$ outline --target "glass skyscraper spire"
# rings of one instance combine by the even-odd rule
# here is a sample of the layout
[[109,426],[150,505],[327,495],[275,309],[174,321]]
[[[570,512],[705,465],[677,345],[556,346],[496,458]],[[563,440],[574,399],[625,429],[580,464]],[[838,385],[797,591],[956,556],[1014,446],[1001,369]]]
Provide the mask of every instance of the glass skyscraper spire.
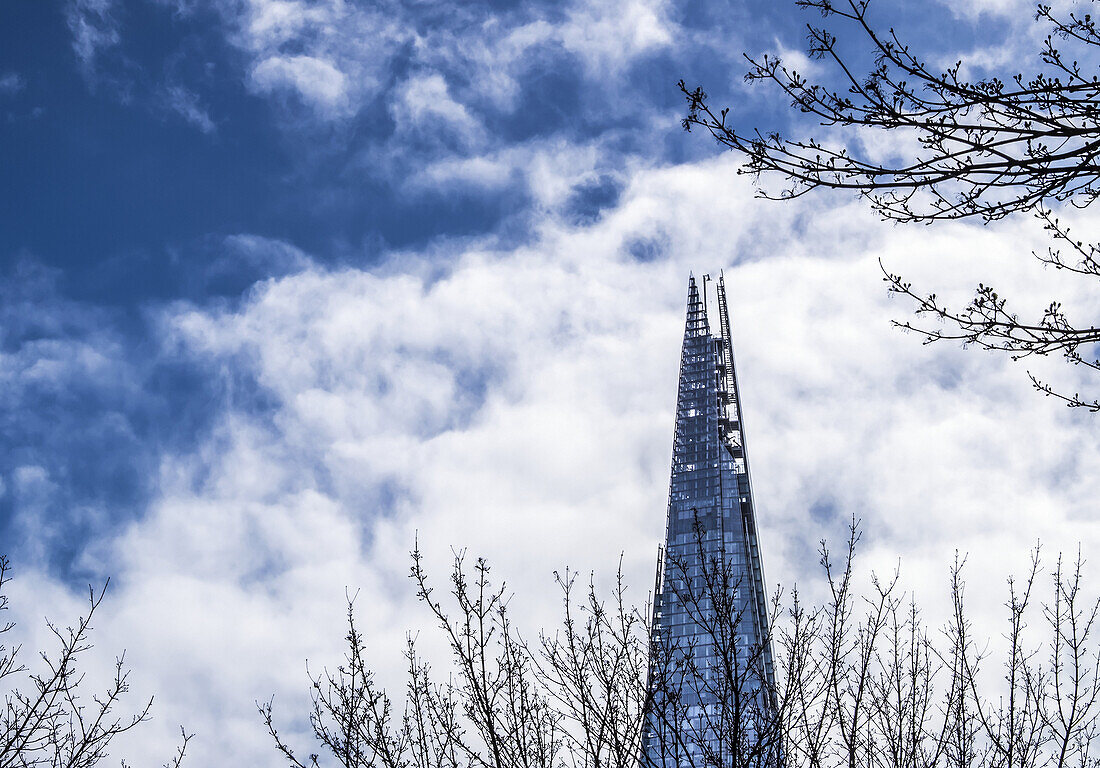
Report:
[[659,559],[654,607],[650,685],[652,699],[645,726],[643,763],[650,766],[767,765],[777,762],[759,743],[767,726],[774,688],[765,586],[760,554],[743,424],[723,277],[716,282],[717,332],[713,331],[708,313],[706,276],[701,290],[693,276],[689,279],[686,322],[680,368],[665,544]]

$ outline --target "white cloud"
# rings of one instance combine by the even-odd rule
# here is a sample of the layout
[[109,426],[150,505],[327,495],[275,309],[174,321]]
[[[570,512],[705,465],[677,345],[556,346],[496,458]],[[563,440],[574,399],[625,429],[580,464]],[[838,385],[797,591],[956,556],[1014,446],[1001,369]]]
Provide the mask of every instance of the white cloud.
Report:
[[778,59],[788,71],[796,72],[804,78],[819,78],[825,70],[822,62],[812,58],[801,49],[786,47],[781,40],[776,37],[773,41],[773,50],[770,56]]
[[558,45],[560,41],[559,27],[542,18],[521,16],[518,20],[492,17],[458,31],[439,32],[416,38],[415,47],[418,58],[428,66],[465,74],[469,82],[464,97],[471,103],[483,104],[506,113],[513,111],[518,104],[521,91],[519,79],[530,67],[538,66],[539,53],[546,48]]
[[419,74],[409,78],[398,87],[396,100],[391,107],[393,118],[400,128],[407,129],[413,127],[423,133],[435,134],[448,132],[456,134],[464,146],[474,146],[484,141],[484,130],[479,120],[472,116],[467,108],[453,99],[446,81],[442,75],[434,72]]
[[181,86],[175,85],[168,88],[165,95],[165,102],[168,108],[182,117],[205,134],[213,134],[216,130],[216,126],[208,111],[204,108],[199,98],[196,94]]
[[[469,130],[481,121],[475,112],[487,107],[508,111],[517,107],[518,78],[538,60],[532,54],[543,49],[563,50],[583,63],[589,76],[602,80],[627,68],[637,59],[670,45],[676,31],[665,0],[611,0],[572,3],[559,18],[538,7],[524,7],[508,13],[493,13],[471,6],[455,5],[426,12],[423,5],[392,2],[361,4],[335,0],[308,3],[301,0],[247,0],[241,3],[222,1],[219,6],[231,29],[231,40],[251,57],[249,72],[252,84],[261,93],[295,92],[322,119],[342,118],[359,111],[384,92],[392,93],[391,103],[414,109],[434,104],[433,112],[451,124]],[[412,71],[425,71],[404,82],[394,76],[398,56],[409,56]],[[462,88],[448,87],[435,71],[462,76]],[[450,22],[437,24],[441,12]]]
[[93,69],[96,58],[100,52],[117,44],[121,37],[115,13],[114,0],[71,0],[66,11],[66,17],[70,31],[73,36],[73,49],[84,71],[89,72]]
[[567,19],[560,29],[561,40],[565,48],[575,54],[585,63],[590,75],[602,77],[619,73],[636,58],[671,45],[677,29],[668,16],[668,3],[663,0],[601,0],[601,2],[575,2],[569,9]]
[[15,72],[7,72],[0,75],[0,95],[13,95],[22,91],[25,86],[25,81],[22,76]]
[[224,242],[226,253],[215,265],[216,270],[229,271],[232,262],[242,262],[252,269],[269,276],[274,275],[280,276],[290,273],[302,271],[313,265],[312,260],[300,249],[281,241],[250,234],[239,234],[227,237]]
[[406,180],[406,187],[420,191],[427,189],[439,190],[457,186],[468,189],[501,189],[506,187],[516,179],[517,169],[505,152],[504,157],[500,154],[462,158],[445,158],[430,164],[425,168]]
[[609,157],[620,158],[599,142],[578,143],[556,137],[514,145],[484,155],[462,158],[445,157],[426,165],[423,169],[406,180],[405,187],[417,192],[427,188],[470,187],[486,189],[503,188],[521,179],[540,211],[557,211],[578,185],[596,179]]
[[347,76],[330,61],[309,56],[298,55],[285,57],[273,56],[258,63],[252,71],[252,80],[261,92],[276,92],[283,89],[295,91],[306,103],[310,104],[326,115],[341,115],[347,113],[350,105],[348,91]]
[[[1034,272],[1025,251],[1042,243],[1030,221],[908,229],[882,226],[857,205],[826,206],[818,196],[784,206],[756,201],[729,156],[704,164],[657,168],[616,154],[616,136],[581,143],[558,136],[493,147],[486,112],[517,107],[520,78],[544,50],[566,51],[596,80],[670,45],[678,33],[667,3],[651,0],[573,3],[554,21],[524,12],[424,30],[406,4],[287,0],[226,0],[222,6],[256,92],[298,101],[320,120],[346,119],[377,99],[417,130],[438,124],[461,139],[453,149],[421,154],[406,189],[468,185],[501,189],[523,178],[534,202],[535,243],[503,250],[491,240],[435,243],[432,253],[393,253],[379,269],[326,271],[294,246],[249,234],[228,238],[213,276],[249,268],[270,275],[231,307],[171,306],[160,317],[171,348],[185,348],[229,393],[214,427],[194,451],[161,457],[158,498],[121,537],[92,544],[84,562],[118,576],[96,640],[108,654],[128,647],[137,692],[157,692],[156,721],[133,735],[134,754],[168,755],[179,721],[197,733],[192,760],[199,765],[263,764],[273,757],[253,704],[276,691],[286,716],[308,700],[302,661],[337,661],[340,655],[343,589],[359,588],[372,655],[391,682],[406,628],[423,622],[403,575],[417,534],[439,576],[453,544],[488,556],[521,597],[513,605],[529,628],[551,624],[557,608],[550,572],[566,564],[610,572],[622,549],[636,599],[645,600],[663,522],[686,273],[727,269],[768,576],[786,584],[812,570],[817,539],[838,536],[849,514],[864,518],[870,563],[888,569],[899,555],[923,603],[937,607],[952,549],[971,550],[978,594],[990,592],[1038,536],[1055,549],[1100,543],[1091,514],[1097,493],[1094,421],[1035,396],[1019,368],[1000,358],[943,346],[926,348],[888,325],[909,308],[885,298],[877,258],[935,290],[954,289],[961,303],[971,285],[993,272],[1004,276],[1004,292],[1033,309],[1046,303],[1045,285],[1086,318],[1096,315],[1096,300],[1053,275]],[[118,369],[102,338],[51,346],[48,339],[0,357],[0,381],[44,385],[76,376],[108,380]],[[556,215],[576,189],[610,169],[626,186],[619,203],[589,227],[574,227]],[[85,62],[119,40],[109,1],[79,0],[70,14],[76,49]],[[62,589],[32,572],[18,576],[22,608],[64,619],[74,607]],[[16,472],[7,493],[28,495],[54,481],[43,468],[28,465]],[[195,96],[180,88],[172,107],[207,133],[216,127]],[[639,264],[628,254],[637,242],[662,243],[660,256]],[[394,61],[407,53],[410,75],[392,83]],[[808,511],[825,503],[835,518],[819,522]],[[869,148],[885,156],[898,148],[886,142]]]
[[280,95],[293,93],[321,119],[339,119],[351,115],[376,96],[388,79],[391,59],[409,36],[394,13],[397,7],[387,3],[365,5],[335,0],[308,3],[297,0],[248,0],[243,3],[222,3],[222,10],[231,28],[231,40],[251,57],[249,79],[258,92]]
[[[637,172],[616,207],[589,228],[546,219],[536,243],[502,252],[487,242],[455,246],[449,267],[415,253],[397,253],[376,271],[317,269],[258,284],[238,309],[171,308],[165,318],[175,340],[209,367],[255,380],[271,405],[260,413],[233,399],[209,437],[192,453],[163,457],[160,495],[144,519],[93,551],[120,579],[99,625],[101,648],[126,648],[142,679],[135,689],[157,691],[157,721],[134,735],[133,748],[144,755],[166,754],[178,721],[195,731],[196,764],[256,764],[272,758],[252,702],[278,691],[277,708],[287,717],[308,698],[302,663],[338,660],[344,587],[361,588],[363,627],[384,680],[393,681],[405,630],[424,622],[403,575],[416,535],[440,578],[452,545],[487,556],[520,597],[512,605],[528,628],[551,624],[558,609],[550,572],[564,565],[610,573],[621,549],[636,599],[645,600],[663,521],[686,274],[726,267],[767,571],[772,583],[807,578],[818,538],[839,536],[848,514],[863,518],[868,542],[865,563],[891,569],[897,557],[933,620],[943,594],[943,575],[955,547],[971,553],[972,596],[990,598],[974,614],[980,627],[999,609],[1001,580],[1039,536],[1053,549],[1100,546],[1100,531],[1090,515],[1098,491],[1094,421],[1031,393],[1021,370],[1001,357],[918,343],[888,325],[909,308],[885,297],[876,259],[936,289],[961,292],[994,269],[1024,307],[1041,306],[1048,289],[1082,312],[1100,310],[1094,297],[1055,275],[1034,271],[1022,251],[1041,243],[1041,233],[1026,220],[989,228],[967,226],[903,229],[877,223],[857,204],[822,209],[820,197],[785,206],[755,200],[728,157],[706,164]],[[665,257],[637,264],[627,253],[638,238],[661,238]],[[808,511],[823,500],[836,506],[835,518],[819,522]],[[280,245],[256,239],[254,250]]]
[[955,18],[963,18],[973,21],[977,21],[982,17],[1005,17],[1011,19],[1020,19],[1029,20],[1034,16],[1035,6],[1030,0],[940,0],[939,4],[947,8]]

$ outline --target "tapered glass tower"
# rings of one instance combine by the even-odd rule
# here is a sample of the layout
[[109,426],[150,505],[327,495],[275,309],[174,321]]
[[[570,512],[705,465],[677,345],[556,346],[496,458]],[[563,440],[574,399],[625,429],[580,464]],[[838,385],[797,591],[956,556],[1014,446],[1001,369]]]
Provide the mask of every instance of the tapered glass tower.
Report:
[[772,765],[778,762],[771,735],[774,688],[765,588],[750,481],[741,403],[735,368],[723,276],[715,284],[718,332],[712,331],[707,305],[707,276],[699,286],[691,276],[688,287],[687,316],[681,359],[665,543],[658,564],[654,609],[650,685],[652,699],[644,733],[643,764],[654,767]]

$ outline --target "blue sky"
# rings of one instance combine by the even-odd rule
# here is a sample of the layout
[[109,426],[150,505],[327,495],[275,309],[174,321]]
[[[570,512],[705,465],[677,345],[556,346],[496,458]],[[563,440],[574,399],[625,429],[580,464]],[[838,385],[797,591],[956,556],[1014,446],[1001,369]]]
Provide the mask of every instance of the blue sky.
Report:
[[[519,239],[529,234],[531,203],[520,177],[496,179],[494,184],[402,185],[406,178],[445,158],[466,158],[555,138],[571,144],[600,143],[601,157],[565,205],[568,213],[588,218],[615,200],[626,157],[659,164],[706,156],[715,150],[704,141],[681,136],[665,122],[681,113],[677,78],[700,83],[751,121],[782,126],[782,103],[761,89],[742,89],[740,53],[801,46],[803,24],[814,16],[771,2],[668,3],[625,50],[610,22],[630,26],[631,19],[579,19],[562,3],[292,4],[171,0],[124,3],[85,0],[69,3],[14,3],[6,8],[0,64],[7,85],[2,89],[5,224],[2,244],[8,261],[28,258],[59,271],[64,294],[98,304],[131,308],[155,300],[232,296],[273,270],[238,258],[209,274],[211,262],[223,259],[218,239],[243,232],[293,243],[324,262],[363,265],[390,248],[419,248],[436,238],[506,232]],[[902,7],[884,18],[908,25],[919,45],[922,24]],[[370,26],[371,46],[326,25]],[[947,30],[972,34],[976,25],[956,21]],[[936,23],[932,41],[941,46],[944,27]],[[662,25],[675,24],[676,40]]]
[[[938,585],[949,552],[996,539],[974,557],[994,572],[1041,535],[1056,548],[1100,539],[1087,514],[1096,496],[1094,423],[1031,394],[1023,370],[1000,358],[921,344],[889,327],[908,308],[884,296],[877,259],[959,298],[993,272],[1026,309],[1057,295],[1081,313],[1096,311],[1095,298],[1014,256],[1045,245],[1032,221],[909,229],[879,223],[855,200],[817,195],[786,206],[754,199],[751,183],[705,137],[681,132],[678,78],[702,85],[746,123],[786,128],[786,104],[765,88],[744,85],[742,51],[772,53],[817,73],[800,55],[806,14],[787,2],[638,0],[479,2],[296,0],[76,0],[5,3],[0,12],[0,432],[0,548],[15,560],[21,625],[34,635],[38,615],[75,612],[75,589],[112,575],[114,587],[102,630],[105,653],[128,647],[143,690],[157,690],[164,713],[134,744],[134,754],[164,753],[178,721],[199,732],[197,764],[243,764],[268,754],[251,703],[276,691],[296,702],[302,660],[337,653],[345,585],[377,596],[367,626],[381,653],[395,650],[418,615],[402,579],[417,531],[432,557],[445,561],[453,544],[486,554],[527,595],[526,619],[545,624],[552,570],[565,564],[610,570],[620,549],[635,583],[648,584],[662,527],[686,273],[727,269],[769,577],[784,583],[807,575],[818,538],[838,533],[852,513],[867,520],[872,565],[905,559],[917,585]],[[876,12],[939,60],[1014,67],[1036,48],[1027,5],[1006,0],[883,3]]]
[[[140,513],[157,486],[152,473],[160,450],[200,440],[227,385],[158,338],[157,317],[176,301],[208,306],[233,305],[253,286],[311,264],[369,269],[399,252],[439,252],[439,266],[445,270],[451,250],[439,244],[487,237],[503,248],[533,242],[545,216],[584,225],[615,205],[634,170],[713,157],[714,146],[675,128],[682,107],[676,79],[700,83],[747,120],[784,125],[783,102],[742,84],[741,51],[798,50],[807,14],[774,2],[703,2],[570,5],[557,2],[387,3],[73,0],[65,3],[6,3],[0,28],[0,167],[4,167],[0,256],[3,260],[3,350],[26,369],[44,355],[65,369],[61,380],[21,377],[4,398],[4,439],[12,448],[1,461],[0,534],[13,538],[25,517],[68,518],[76,508],[110,509],[54,527],[45,553],[54,569],[69,570],[87,537]],[[889,17],[941,47],[944,27],[900,4]],[[106,379],[72,368],[65,356],[89,347],[105,353]],[[49,469],[49,485],[23,495],[11,474],[24,465]],[[1008,23],[987,12],[948,25],[963,40],[981,24],[995,28]],[[536,156],[566,172],[545,191],[527,161]],[[660,255],[660,244],[641,238],[629,248],[642,259]]]
[[[626,160],[655,165],[712,151],[705,143],[685,141],[670,123],[679,112],[675,78],[709,68],[724,82],[732,48],[712,63],[713,50],[679,51],[663,31],[624,54],[617,39],[566,41],[556,29],[567,15],[557,4],[348,4],[78,2],[9,4],[5,9],[0,67],[6,85],[0,95],[4,225],[0,233],[5,279],[5,352],[21,352],[28,366],[47,343],[109,345],[110,381],[99,382],[75,371],[65,383],[24,381],[5,401],[5,438],[16,450],[2,463],[6,487],[17,466],[47,466],[54,481],[24,504],[15,490],[0,499],[0,530],[12,535],[21,515],[46,513],[53,517],[87,505],[112,509],[59,532],[48,553],[57,568],[68,569],[87,533],[138,513],[155,488],[150,465],[165,442],[186,444],[201,435],[221,385],[159,343],[151,316],[170,302],[233,303],[253,284],[297,267],[296,258],[234,242],[238,235],[276,241],[320,264],[370,267],[394,249],[421,250],[440,240],[487,236],[515,244],[530,240],[541,210],[520,167],[524,150],[541,144],[594,151],[553,204],[558,214],[583,222],[615,202],[625,180]],[[503,155],[487,180],[406,183],[441,162]],[[661,9],[691,30],[743,26],[748,8],[699,6]],[[338,94],[280,69],[288,61],[335,62]],[[379,38],[341,37],[329,24],[377,26]],[[519,39],[486,56],[473,50],[481,36]]]

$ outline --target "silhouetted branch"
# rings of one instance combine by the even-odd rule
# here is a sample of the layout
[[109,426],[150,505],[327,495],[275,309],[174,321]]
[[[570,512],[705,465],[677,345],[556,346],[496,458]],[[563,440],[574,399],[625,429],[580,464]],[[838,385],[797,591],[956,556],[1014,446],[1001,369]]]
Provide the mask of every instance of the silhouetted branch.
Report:
[[[6,683],[4,709],[0,719],[0,767],[63,766],[70,768],[90,768],[101,764],[108,755],[108,748],[115,737],[131,730],[148,719],[152,704],[152,697],[134,714],[119,716],[115,714],[121,700],[129,690],[129,673],[123,655],[116,659],[112,678],[105,690],[98,694],[87,695],[78,663],[84,653],[91,649],[92,618],[104,599],[108,584],[97,591],[89,587],[87,612],[78,618],[75,626],[63,628],[51,622],[46,623],[57,644],[57,650],[38,654],[41,671],[31,672],[18,659],[21,648],[0,644],[0,679]],[[9,610],[8,599],[3,590],[10,577],[10,562],[0,555],[0,611]],[[165,766],[176,768],[182,763],[190,737],[181,727],[181,743],[175,755]],[[0,638],[14,628],[14,623],[0,623]]]
[[[575,572],[556,576],[562,592],[562,622],[554,632],[541,632],[537,643],[525,644],[507,618],[507,594],[488,580],[488,565],[479,560],[468,574],[461,553],[455,557],[449,598],[436,600],[417,551],[411,572],[418,593],[451,646],[453,664],[444,684],[437,682],[408,639],[405,708],[397,715],[386,693],[375,687],[349,601],[348,656],[336,673],[311,677],[314,694],[312,731],[323,752],[343,767],[630,768],[736,766],[931,768],[985,767],[1074,768],[1097,765],[1100,659],[1096,631],[1100,603],[1084,594],[1087,583],[1080,556],[1069,568],[1059,559],[1051,576],[1050,599],[1037,606],[1037,578],[1042,569],[1037,547],[1022,581],[1009,579],[1001,684],[990,685],[986,667],[993,659],[987,639],[972,625],[963,576],[965,559],[957,556],[948,573],[951,612],[941,631],[929,631],[913,597],[900,592],[898,571],[883,579],[872,575],[867,593],[856,592],[854,563],[859,537],[855,521],[839,558],[822,541],[819,555],[828,599],[808,607],[794,588],[784,603],[778,591],[772,605],[776,683],[772,686],[761,668],[763,643],[745,644],[737,570],[718,548],[710,546],[703,561],[676,555],[666,564],[680,600],[692,617],[684,631],[651,636],[650,611],[630,606],[621,573],[605,599],[591,581],[580,591]],[[318,754],[300,761],[274,728],[269,701],[260,708],[277,750],[300,768],[323,765]],[[1038,636],[1027,631],[1037,616],[1045,629]]]
[[[835,84],[811,81],[773,56],[747,57],[749,82],[767,82],[789,98],[793,109],[829,131],[830,139],[795,138],[738,126],[727,108],[714,109],[702,88],[679,84],[687,103],[684,130],[705,129],[722,146],[742,154],[746,162],[739,172],[780,178],[785,183],[777,194],[760,188],[760,196],[793,200],[817,188],[855,190],[883,218],[906,223],[975,217],[989,223],[1021,210],[1035,212],[1057,245],[1035,256],[1045,264],[1088,278],[1100,277],[1100,245],[1073,239],[1049,208],[1063,202],[1084,208],[1100,195],[1100,82],[1096,68],[1100,42],[1092,15],[1072,12],[1062,18],[1046,4],[1037,5],[1036,20],[1050,27],[1039,54],[1036,74],[968,80],[960,61],[943,71],[931,68],[893,29],[884,32],[869,21],[869,0],[797,0],[796,6],[817,11],[838,30],[807,24],[808,55],[831,66]],[[1100,341],[1100,327],[1074,325],[1054,299],[1039,318],[1028,322],[1006,309],[1006,300],[987,285],[980,284],[971,303],[963,310],[949,311],[934,294],[915,290],[907,280],[884,269],[890,290],[914,301],[917,314],[936,318],[944,327],[919,327],[909,322],[897,325],[920,334],[926,342],[952,340],[1019,358],[1057,353],[1074,366],[1100,370],[1093,345]],[[1100,412],[1100,401],[1062,392],[1031,377],[1037,390],[1073,406]],[[861,39],[875,61],[869,72],[858,73],[842,40]],[[900,139],[885,160],[878,148],[872,152],[860,132],[867,131]]]

